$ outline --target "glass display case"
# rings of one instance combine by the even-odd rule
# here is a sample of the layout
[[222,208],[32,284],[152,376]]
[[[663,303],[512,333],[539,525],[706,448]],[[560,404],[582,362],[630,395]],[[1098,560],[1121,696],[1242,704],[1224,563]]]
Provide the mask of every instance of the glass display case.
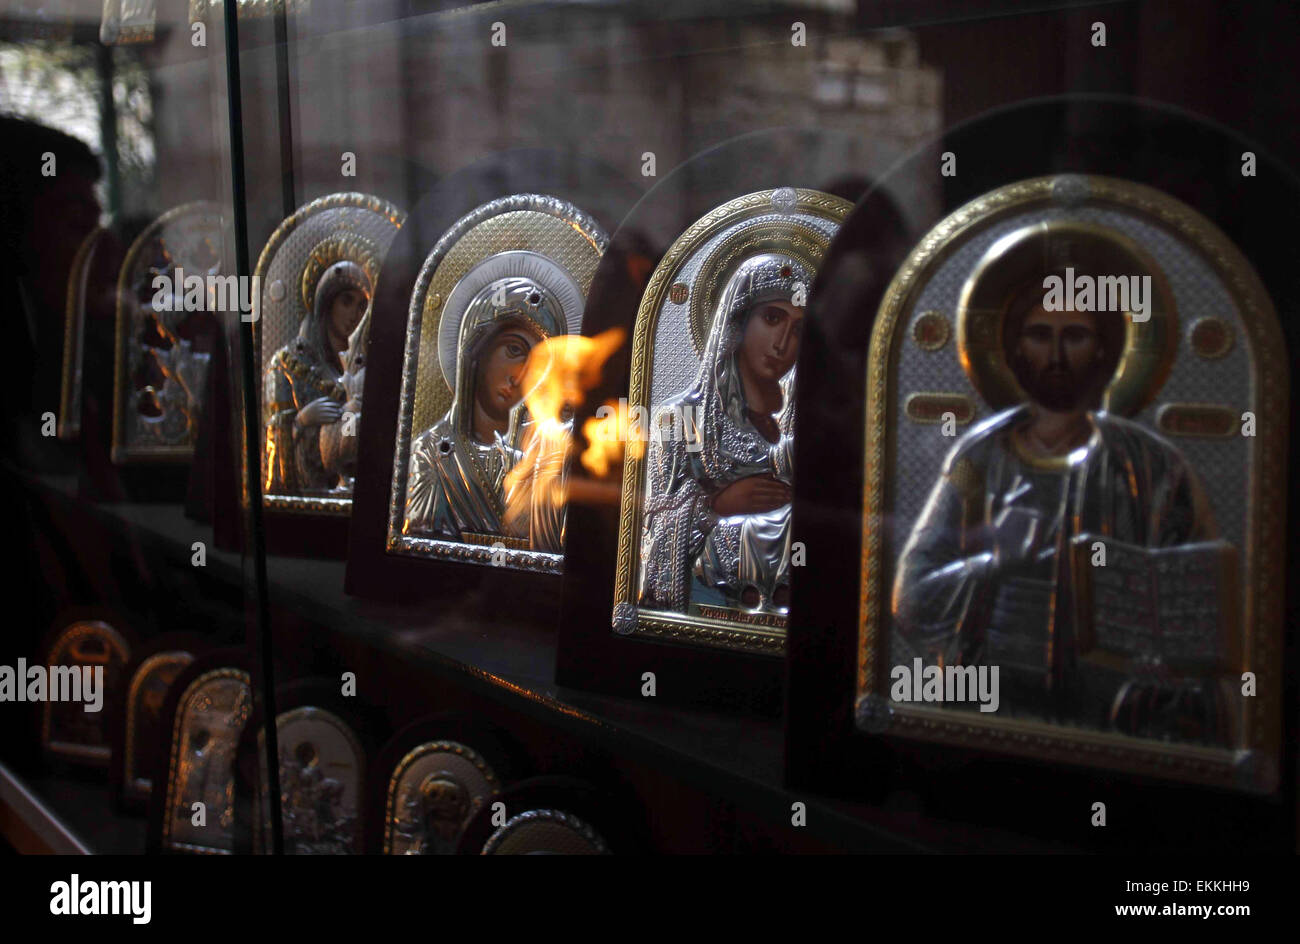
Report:
[[2,840],[17,851],[189,854],[363,854],[1296,851],[1295,444],[1291,414],[1297,274],[1296,8],[1285,3],[854,0],[468,3],[439,0],[0,0],[1,223],[20,374],[5,408],[4,502],[20,542],[4,578],[21,615],[0,648]]

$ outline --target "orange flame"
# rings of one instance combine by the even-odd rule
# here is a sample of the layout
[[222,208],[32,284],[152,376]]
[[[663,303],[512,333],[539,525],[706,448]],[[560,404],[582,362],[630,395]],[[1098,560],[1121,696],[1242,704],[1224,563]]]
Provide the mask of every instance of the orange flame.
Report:
[[599,478],[606,478],[617,461],[621,459],[625,441],[630,457],[638,459],[644,454],[645,442],[641,436],[629,437],[629,412],[626,400],[614,401],[609,399],[601,410],[605,415],[589,418],[584,422],[582,432],[589,445],[580,457],[583,466]]
[[[593,337],[561,335],[544,340],[532,349],[524,371],[522,387],[530,392],[525,397],[525,404],[533,424],[527,442],[520,443],[526,458],[511,469],[504,484],[505,492],[509,495],[517,483],[530,476],[535,478],[534,487],[540,486],[535,477],[557,478],[572,445],[572,436],[566,418],[585,401],[586,393],[598,384],[604,362],[624,343],[625,331],[621,328],[613,328]],[[561,488],[546,488],[557,507],[566,501],[565,490]]]
[[529,392],[525,399],[530,416],[539,424],[562,423],[565,412],[577,408],[584,402],[586,392],[597,385],[604,362],[622,345],[625,333],[622,328],[612,328],[592,338],[566,334],[547,339],[534,346],[525,369],[522,385]]

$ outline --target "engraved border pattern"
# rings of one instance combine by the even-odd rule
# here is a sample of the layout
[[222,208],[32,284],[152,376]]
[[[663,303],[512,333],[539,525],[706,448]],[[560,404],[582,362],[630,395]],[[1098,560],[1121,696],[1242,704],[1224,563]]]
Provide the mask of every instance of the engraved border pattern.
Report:
[[509,837],[510,833],[533,823],[544,822],[556,823],[576,833],[585,841],[591,844],[599,855],[611,854],[608,845],[592,826],[580,818],[564,811],[552,809],[530,809],[511,818],[486,840],[480,854],[485,855],[495,854],[498,847]]

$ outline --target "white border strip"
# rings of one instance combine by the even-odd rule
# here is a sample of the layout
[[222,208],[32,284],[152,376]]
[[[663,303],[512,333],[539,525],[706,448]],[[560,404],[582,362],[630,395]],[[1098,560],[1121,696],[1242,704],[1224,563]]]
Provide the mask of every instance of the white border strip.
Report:
[[[92,855],[91,851],[40,798],[35,795],[4,763],[0,761],[0,810],[8,810],[18,820],[27,826],[50,854]],[[10,817],[0,814],[0,822]]]

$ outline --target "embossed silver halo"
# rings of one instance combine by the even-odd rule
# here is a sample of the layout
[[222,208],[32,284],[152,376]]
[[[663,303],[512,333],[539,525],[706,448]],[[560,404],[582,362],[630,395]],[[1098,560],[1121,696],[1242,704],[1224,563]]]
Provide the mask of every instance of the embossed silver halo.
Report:
[[513,250],[492,255],[477,264],[457,282],[443,306],[443,314],[438,326],[438,358],[443,377],[450,392],[456,389],[456,375],[461,325],[468,307],[475,296],[484,288],[501,279],[516,277],[526,278],[548,288],[559,300],[568,334],[580,333],[584,300],[584,293],[568,270],[545,255],[529,250]]

